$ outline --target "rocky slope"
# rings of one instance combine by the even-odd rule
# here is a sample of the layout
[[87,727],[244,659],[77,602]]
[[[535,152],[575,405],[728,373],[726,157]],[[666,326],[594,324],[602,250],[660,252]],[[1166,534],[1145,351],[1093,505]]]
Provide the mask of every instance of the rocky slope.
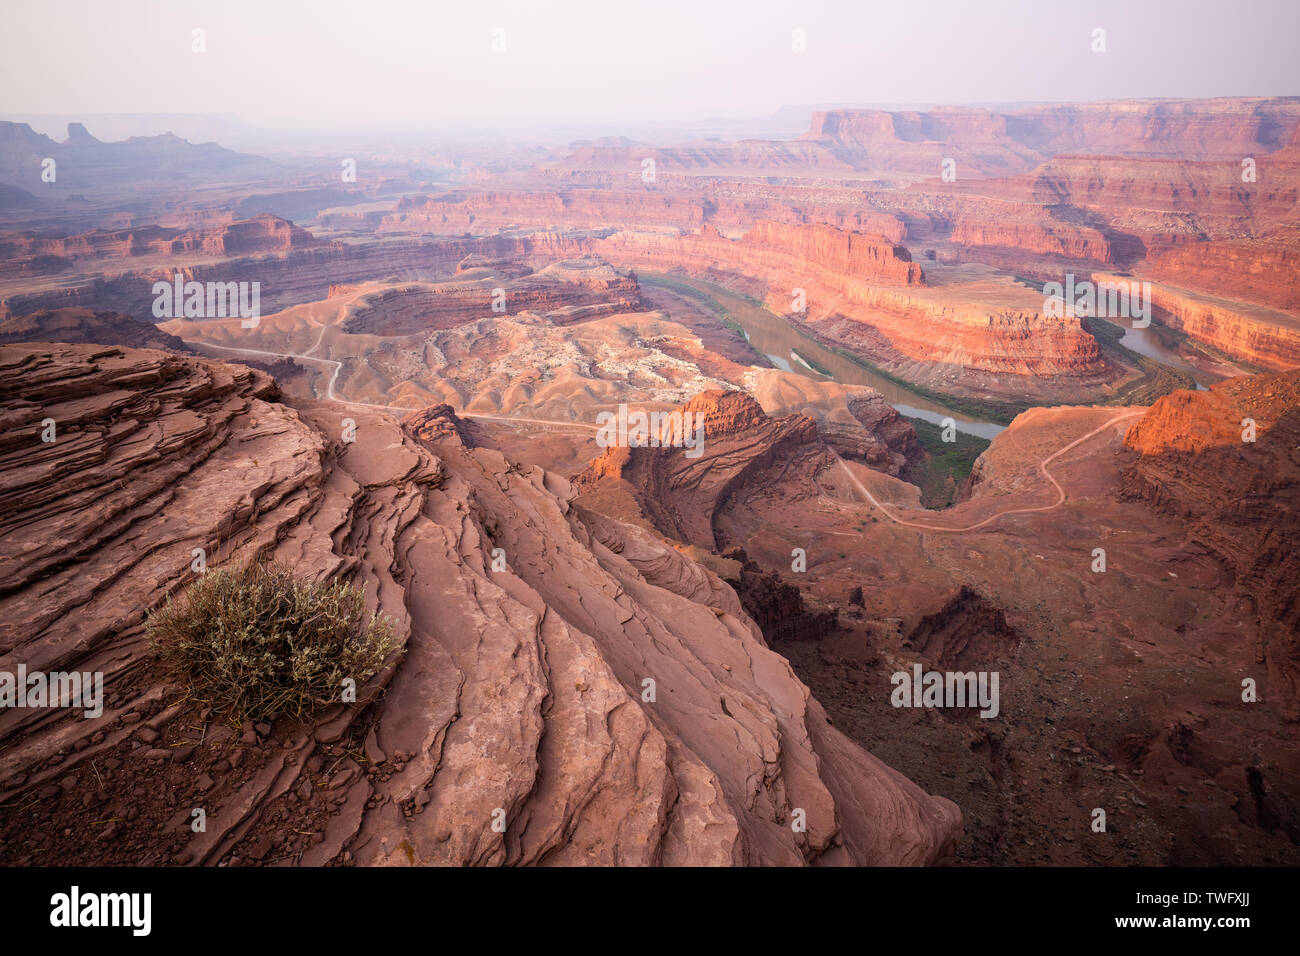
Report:
[[728,564],[725,579],[733,586],[747,614],[755,621],[770,644],[779,644],[791,641],[819,640],[838,629],[838,616],[835,610],[815,609],[809,607],[800,589],[783,581],[778,574],[763,571],[746,553],[742,547],[728,548],[721,556]]
[[[971,496],[941,513],[921,508],[916,487],[853,462],[813,472],[795,460],[775,487],[769,469],[733,491],[712,522],[762,570],[798,588],[808,607],[838,611],[838,627],[814,640],[783,642],[782,651],[845,733],[962,807],[966,823],[960,862],[1032,865],[1290,863],[1300,854],[1300,771],[1280,684],[1260,662],[1278,624],[1239,606],[1235,571],[1187,529],[1196,521],[1123,494],[1123,471],[1133,462],[1122,436],[1145,412],[1139,408],[1032,408],[996,437],[980,459],[984,466]],[[999,716],[985,720],[969,710],[924,711],[891,705],[891,676],[915,666],[1000,673]],[[1294,491],[1279,483],[1276,501],[1267,485],[1252,485],[1241,510],[1252,516],[1294,509]],[[1112,825],[1105,836],[1089,831],[1091,810],[1103,806]],[[1245,677],[1258,681],[1260,702],[1247,704],[1241,697]],[[792,548],[806,551],[806,572],[791,567]],[[1097,546],[1108,556],[1103,574],[1093,566]],[[1279,541],[1296,535],[1280,523]]]
[[[268,377],[245,367],[148,351],[73,345],[10,345],[0,348],[0,487],[5,525],[0,565],[0,668],[102,670],[106,708],[98,720],[47,708],[0,711],[0,842],[12,862],[471,864],[929,863],[947,855],[961,831],[954,804],[929,796],[840,735],[783,659],[768,649],[729,586],[649,533],[574,506],[564,479],[467,444],[447,409],[420,412],[401,424],[386,412],[331,403],[285,403]],[[366,585],[368,602],[393,617],[403,646],[351,705],[341,704],[314,721],[233,727],[162,678],[143,645],[142,614],[191,580],[196,547],[213,563],[259,555],[286,562],[313,578],[347,574]],[[56,422],[55,441],[42,442],[43,420]],[[191,828],[195,807],[206,812],[206,830]],[[345,440],[345,417],[356,424],[355,441]],[[492,570],[497,548],[508,569]]]
[[[1187,522],[1192,543],[1210,550],[1231,569],[1238,594],[1237,613],[1259,620],[1264,637],[1263,656],[1276,693],[1293,719],[1300,716],[1300,561],[1294,543],[1300,539],[1300,371],[1231,379],[1202,392],[1179,391],[1159,400],[1126,436],[1125,445],[1138,455],[1124,473],[1125,492]],[[1255,441],[1243,440],[1245,418],[1255,421]]]

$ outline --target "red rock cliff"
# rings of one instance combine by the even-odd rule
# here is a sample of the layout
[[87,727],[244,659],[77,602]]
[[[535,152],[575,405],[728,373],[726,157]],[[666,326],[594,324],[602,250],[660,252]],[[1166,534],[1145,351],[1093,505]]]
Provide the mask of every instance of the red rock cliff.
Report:
[[[1124,475],[1125,491],[1184,521],[1190,541],[1217,554],[1231,572],[1240,595],[1239,612],[1262,619],[1269,691],[1283,701],[1292,717],[1300,717],[1300,554],[1295,545],[1300,539],[1300,371],[1238,378],[1216,384],[1207,392],[1177,391],[1159,400],[1127,434],[1124,442],[1137,456]],[[1255,421],[1255,442],[1243,441],[1244,418]]]

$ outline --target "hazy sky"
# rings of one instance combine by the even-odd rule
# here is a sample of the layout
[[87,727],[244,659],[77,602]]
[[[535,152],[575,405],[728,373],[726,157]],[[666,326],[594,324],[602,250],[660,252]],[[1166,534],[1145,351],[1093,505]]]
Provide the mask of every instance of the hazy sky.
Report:
[[[522,2],[415,0],[4,0],[0,10],[0,113],[233,112],[254,123],[291,127],[468,126],[481,128],[554,122],[612,123],[761,115],[787,104],[969,102],[1300,94],[1300,0],[1127,0],[1067,3],[1063,0],[847,0],[788,2],[773,0],[583,0]],[[192,29],[206,30],[206,53],[192,52]],[[792,30],[806,30],[806,54],[792,52]],[[1092,53],[1092,30],[1105,29],[1106,53]],[[495,28],[504,30],[505,52],[491,51]]]

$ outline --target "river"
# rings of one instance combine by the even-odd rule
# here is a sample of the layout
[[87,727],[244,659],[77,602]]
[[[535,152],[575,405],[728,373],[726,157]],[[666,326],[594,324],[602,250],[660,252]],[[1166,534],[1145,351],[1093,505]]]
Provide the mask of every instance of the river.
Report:
[[[783,317],[709,282],[674,275],[669,278],[670,282],[688,286],[714,299],[725,309],[727,317],[742,327],[746,338],[755,350],[765,355],[777,368],[820,380],[830,379],[841,384],[868,386],[876,390],[902,415],[941,425],[946,417],[954,421],[957,431],[989,440],[1005,429],[1003,425],[973,419],[923,397],[827,348],[793,326]],[[642,282],[656,286],[656,276],[643,274]],[[831,375],[822,375],[815,367],[827,370]]]
[[1199,380],[1204,377],[1204,372],[1185,360],[1177,353],[1166,348],[1151,328],[1137,329],[1123,324],[1124,334],[1119,340],[1119,344],[1135,352],[1169,366],[1188,373],[1192,376],[1197,390],[1202,391],[1208,390]]

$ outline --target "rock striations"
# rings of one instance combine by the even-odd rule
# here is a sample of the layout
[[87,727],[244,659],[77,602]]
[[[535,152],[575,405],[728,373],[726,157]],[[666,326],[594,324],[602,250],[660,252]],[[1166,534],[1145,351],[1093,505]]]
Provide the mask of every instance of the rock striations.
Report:
[[711,551],[721,551],[731,543],[720,540],[713,520],[732,493],[743,485],[749,492],[764,485],[763,474],[786,476],[792,465],[830,461],[830,453],[819,440],[815,421],[801,414],[771,420],[746,392],[711,390],[697,396],[681,407],[682,414],[701,415],[705,426],[702,451],[697,457],[683,447],[610,447],[573,480],[581,490],[611,482],[627,490],[656,529],[675,540]]
[[[957,806],[924,792],[841,735],[783,658],[770,651],[731,587],[650,532],[577,508],[567,480],[472,444],[448,407],[416,413],[403,424],[383,410],[323,403],[287,404],[268,377],[247,367],[153,351],[83,345],[0,346],[0,483],[5,527],[0,562],[0,669],[99,670],[105,675],[104,713],[98,720],[49,709],[5,709],[0,719],[0,840],[16,862],[471,864],[926,864],[946,857],[962,830]],[[393,617],[403,646],[350,703],[316,719],[234,728],[163,680],[144,645],[142,615],[192,579],[196,548],[213,564],[261,554],[315,577],[348,575],[366,586],[368,602]],[[774,426],[794,441],[811,427],[788,421]],[[195,806],[206,808],[206,833],[188,825]],[[710,434],[728,435],[719,402]],[[345,416],[356,424],[355,441],[341,440]],[[89,817],[106,825],[87,838]]]

